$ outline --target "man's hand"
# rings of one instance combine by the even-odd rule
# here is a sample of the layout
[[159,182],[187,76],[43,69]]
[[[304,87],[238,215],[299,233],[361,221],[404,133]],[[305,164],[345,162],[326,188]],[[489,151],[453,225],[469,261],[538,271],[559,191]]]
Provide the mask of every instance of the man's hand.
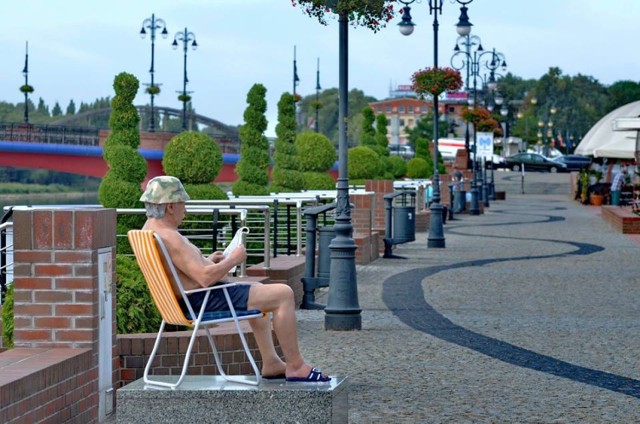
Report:
[[245,247],[243,244],[239,244],[231,253],[229,257],[235,265],[237,265],[247,260],[247,255]]
[[207,259],[213,262],[214,263],[218,263],[224,259],[224,255],[223,252],[219,251],[216,251],[209,255]]

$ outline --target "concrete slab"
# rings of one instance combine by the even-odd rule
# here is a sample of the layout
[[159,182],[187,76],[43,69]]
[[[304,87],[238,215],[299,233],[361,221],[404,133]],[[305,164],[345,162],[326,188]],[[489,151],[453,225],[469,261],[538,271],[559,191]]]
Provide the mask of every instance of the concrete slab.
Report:
[[[332,381],[325,383],[288,383],[284,381],[274,382],[263,381],[259,386],[253,386],[225,381],[221,376],[186,376],[183,383],[175,390],[146,386],[142,378],[117,390],[117,423],[147,423],[218,422],[343,423],[348,423],[348,377],[332,377]],[[176,381],[178,376],[154,376],[155,380]]]

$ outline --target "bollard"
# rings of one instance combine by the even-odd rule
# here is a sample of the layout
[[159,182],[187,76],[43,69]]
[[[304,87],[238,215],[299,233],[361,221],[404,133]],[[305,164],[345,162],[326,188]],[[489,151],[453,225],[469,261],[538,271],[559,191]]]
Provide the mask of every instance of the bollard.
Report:
[[448,185],[449,189],[449,198],[448,219],[450,220],[454,220],[454,206],[455,202],[454,193],[454,188],[456,184],[457,183],[451,183]]

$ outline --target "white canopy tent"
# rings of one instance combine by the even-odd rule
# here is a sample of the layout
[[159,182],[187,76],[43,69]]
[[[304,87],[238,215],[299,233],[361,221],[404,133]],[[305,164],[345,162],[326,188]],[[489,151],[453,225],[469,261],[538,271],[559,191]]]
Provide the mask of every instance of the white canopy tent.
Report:
[[634,129],[625,130],[614,128],[616,121],[622,118],[633,118],[640,117],[640,101],[636,101],[620,107],[611,112],[605,116],[592,127],[576,148],[575,153],[587,156],[622,159],[634,159],[636,147],[636,136],[638,131]]

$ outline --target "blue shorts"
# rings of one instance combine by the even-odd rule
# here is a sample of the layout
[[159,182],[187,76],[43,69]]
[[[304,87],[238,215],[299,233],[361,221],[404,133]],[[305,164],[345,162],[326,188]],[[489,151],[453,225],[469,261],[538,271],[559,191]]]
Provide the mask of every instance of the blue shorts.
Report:
[[[247,307],[250,285],[243,284],[227,288],[231,301],[236,311],[246,311]],[[207,312],[230,311],[222,289],[211,290],[205,311]],[[202,291],[188,295],[189,301],[195,313],[198,314],[207,292]],[[183,299],[179,299],[179,303],[183,311],[188,315],[188,309]],[[223,284],[228,282],[221,282],[217,284]]]

